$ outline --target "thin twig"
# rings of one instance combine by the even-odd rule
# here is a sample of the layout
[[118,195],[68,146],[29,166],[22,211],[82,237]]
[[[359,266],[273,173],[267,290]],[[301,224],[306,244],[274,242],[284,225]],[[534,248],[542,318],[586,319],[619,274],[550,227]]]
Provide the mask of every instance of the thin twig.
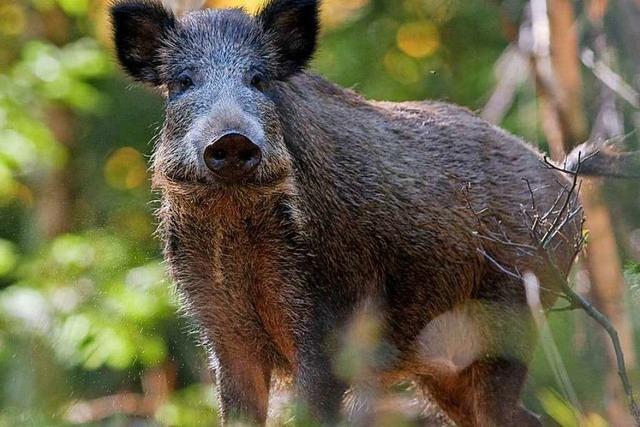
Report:
[[525,182],[527,185],[531,198],[532,211],[536,211],[537,209],[534,194],[534,192],[528,179],[526,178],[522,178]]
[[502,266],[499,262],[492,257],[485,251],[483,249],[477,248],[477,251],[493,264],[494,266],[504,273],[512,277],[517,279],[521,279],[522,276],[517,272],[515,273]]

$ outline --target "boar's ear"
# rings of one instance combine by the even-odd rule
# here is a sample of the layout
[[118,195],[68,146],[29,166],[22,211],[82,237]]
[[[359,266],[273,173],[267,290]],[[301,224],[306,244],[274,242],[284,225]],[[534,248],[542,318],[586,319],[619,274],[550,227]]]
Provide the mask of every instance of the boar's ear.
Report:
[[136,80],[157,86],[161,84],[158,70],[160,63],[159,53],[164,41],[176,27],[176,17],[158,2],[151,0],[118,0],[112,3],[111,16],[113,27],[113,35],[118,59],[125,70]]
[[274,44],[278,54],[277,78],[284,79],[304,68],[314,53],[319,29],[319,0],[272,0],[257,14],[257,19],[265,32]]

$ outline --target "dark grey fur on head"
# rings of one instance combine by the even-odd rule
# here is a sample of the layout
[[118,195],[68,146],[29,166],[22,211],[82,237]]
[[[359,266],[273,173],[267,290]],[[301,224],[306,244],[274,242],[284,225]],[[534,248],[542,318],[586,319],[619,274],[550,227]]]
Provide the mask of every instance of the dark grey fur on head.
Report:
[[[148,0],[116,0],[110,10],[118,59],[128,73],[137,80],[157,86],[164,83],[170,76],[161,76],[159,70],[163,63],[163,50],[172,46],[177,41],[189,40],[195,43],[190,47],[197,47],[198,43],[216,39],[220,35],[227,36],[234,43],[251,44],[257,53],[263,57],[265,67],[269,72],[269,77],[276,79],[285,79],[304,68],[314,54],[319,29],[318,0],[273,0],[265,4],[255,17],[250,17],[241,9],[218,11],[209,10],[189,13],[183,18],[178,19],[158,1]],[[192,31],[196,26],[207,33],[209,37],[201,38],[205,33],[198,35]]]

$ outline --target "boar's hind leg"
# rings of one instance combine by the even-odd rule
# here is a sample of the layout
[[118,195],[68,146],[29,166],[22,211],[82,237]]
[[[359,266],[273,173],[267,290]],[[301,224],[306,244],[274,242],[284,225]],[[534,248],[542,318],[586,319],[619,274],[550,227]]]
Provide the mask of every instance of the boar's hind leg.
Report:
[[535,325],[530,310],[527,305],[522,284],[517,281],[507,280],[500,277],[492,277],[476,292],[474,300],[468,301],[467,323],[463,322],[463,326],[471,328],[472,336],[479,337],[478,346],[471,359],[460,365],[457,369],[445,370],[430,375],[424,379],[430,393],[446,413],[460,426],[487,427],[502,426],[541,426],[539,419],[521,406],[520,395],[527,376],[527,368],[536,339]]
[[257,360],[252,360],[250,353],[242,353],[245,355],[233,354],[228,357],[223,353],[216,353],[215,371],[223,421],[225,425],[235,421],[247,422],[253,425],[264,425],[267,417],[271,372],[271,368],[266,368]]
[[541,426],[538,417],[520,405],[520,392],[526,378],[527,367],[519,361],[497,358],[488,358],[473,363],[465,369],[457,374],[435,379],[431,378],[424,381],[431,395],[441,408],[457,425],[462,427],[527,426],[537,427]]

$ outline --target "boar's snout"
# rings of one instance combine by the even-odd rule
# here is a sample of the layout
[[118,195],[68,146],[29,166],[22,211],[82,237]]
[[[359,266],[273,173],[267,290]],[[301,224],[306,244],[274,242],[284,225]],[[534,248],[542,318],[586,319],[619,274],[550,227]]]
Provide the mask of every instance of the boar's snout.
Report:
[[235,182],[241,180],[246,177],[254,171],[262,159],[262,152],[259,146],[243,135],[238,133],[229,133],[224,135],[206,147],[204,153],[204,161],[207,167],[219,178],[226,182]]

